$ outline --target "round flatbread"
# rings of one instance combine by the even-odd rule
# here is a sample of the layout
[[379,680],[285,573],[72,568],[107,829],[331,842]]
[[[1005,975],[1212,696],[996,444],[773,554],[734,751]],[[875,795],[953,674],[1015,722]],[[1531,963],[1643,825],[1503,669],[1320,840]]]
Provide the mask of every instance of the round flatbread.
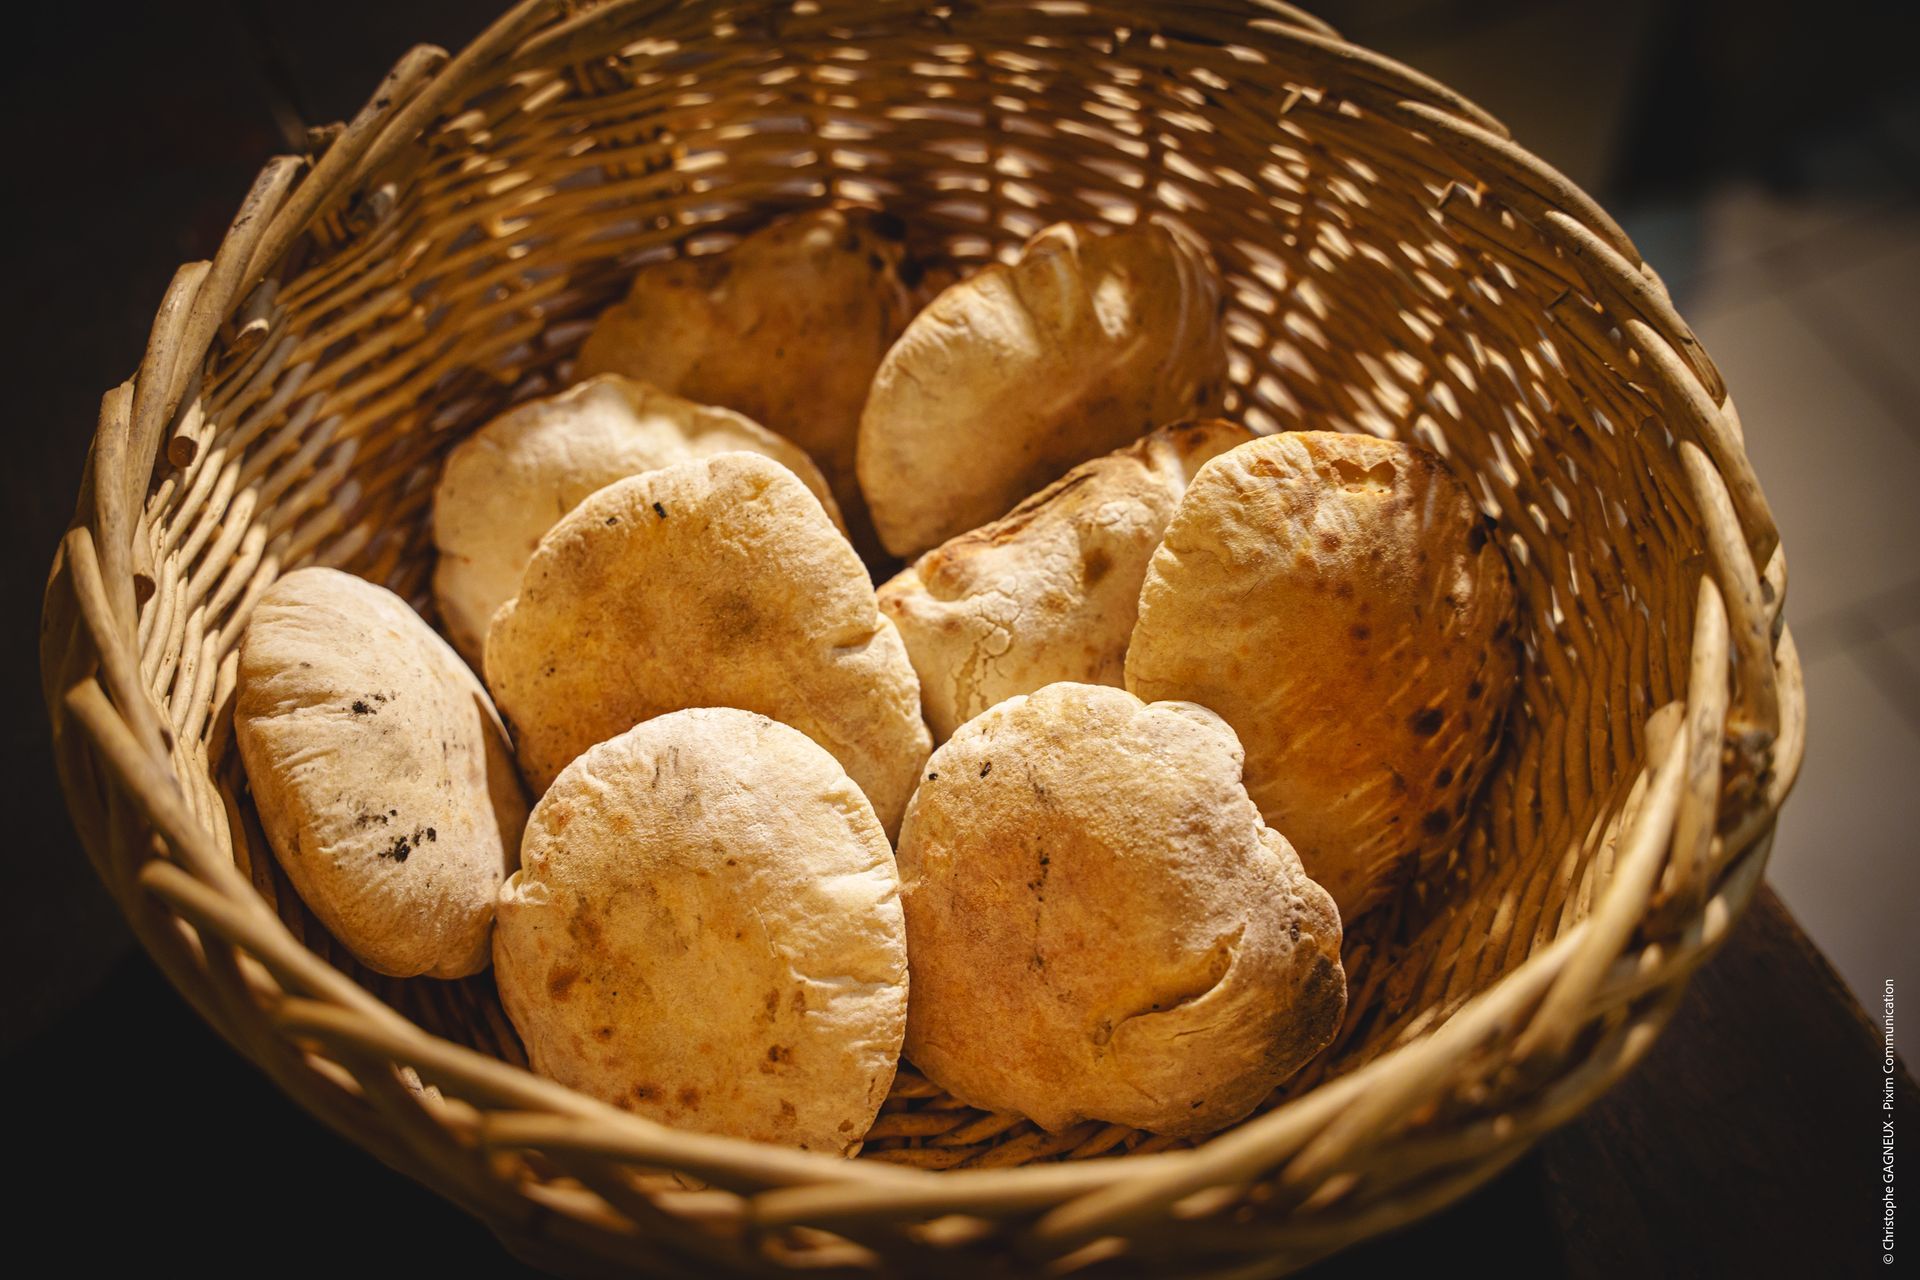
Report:
[[649,265],[637,272],[626,299],[603,314],[583,346],[575,376],[617,371],[699,402],[731,408],[800,445],[820,464],[863,550],[872,540],[854,470],[859,417],[878,364],[916,309],[902,272],[910,273],[897,220],[862,210],[816,209],[775,221],[722,252]]
[[1292,840],[1309,872],[1329,889],[1347,921],[1382,900],[1422,858],[1453,847],[1492,759],[1517,675],[1517,651],[1512,637],[1514,589],[1505,560],[1465,487],[1427,450],[1361,435],[1288,432],[1247,443],[1207,463],[1189,486],[1149,567],[1126,664],[1127,687],[1144,698],[1184,698],[1212,708],[1233,725],[1247,751],[1247,788],[1268,822]]
[[490,422],[449,452],[434,494],[435,598],[446,633],[463,656],[479,664],[490,620],[501,604],[517,594],[523,571],[546,531],[584,498],[613,481],[687,459],[735,450],[762,453],[792,470],[840,524],[840,514],[823,477],[803,450],[740,414],[700,404],[615,374],[604,374],[553,396],[527,401]]
[[1329,896],[1306,875],[1286,840],[1264,825],[1241,784],[1241,750],[1226,724],[1206,709],[1183,703],[1144,704],[1121,689],[1057,683],[1002,703],[964,725],[932,758],[904,823],[898,854],[913,979],[905,1053],[926,1075],[972,1106],[1021,1113],[1052,1132],[1090,1118],[1186,1137],[1211,1132],[1241,1118],[1332,1039],[1345,1010],[1340,923]]
[[262,828],[289,880],[318,920],[367,967],[394,976],[461,977],[486,967],[496,892],[515,862],[527,807],[501,727],[484,690],[454,652],[402,600],[383,588],[330,568],[306,568],[284,575],[259,598],[240,645],[234,718],[236,738]]
[[1226,350],[1221,323],[1222,287],[1206,246],[1180,225],[1157,217],[1130,229],[1102,234],[1065,222],[1037,233],[1014,262],[990,266],[947,289],[910,323],[877,370],[859,426],[858,477],[881,541],[895,555],[910,556],[999,517],[1076,464],[1124,445],[1161,425],[1200,415],[1216,404],[1225,386]]
[[787,468],[755,453],[724,453],[631,477],[594,493],[548,532],[526,570],[520,595],[495,615],[486,646],[487,681],[513,730],[520,761],[532,784],[541,791],[580,752],[654,716],[691,706],[732,706],[772,716],[801,730],[833,754],[868,797],[891,835],[932,743],[920,712],[918,682],[896,630],[879,612],[866,570],[815,499]]
[[923,703],[936,741],[944,741],[961,724],[1003,700],[1062,680],[1120,686],[1142,580],[1174,507],[1193,473],[1208,459],[1254,437],[1235,424],[1216,420],[1157,429],[1127,447],[1080,465],[997,521],[951,539],[880,587],[879,605],[899,629],[920,680]]
[[907,954],[894,857],[867,800],[830,755],[803,734],[763,716],[730,709],[692,709],[655,718],[589,750],[565,769],[536,807],[526,829],[522,867],[501,891],[494,959],[501,998],[536,1070],[575,1089],[674,1126],[839,1154],[856,1150],[894,1080],[908,1002]]

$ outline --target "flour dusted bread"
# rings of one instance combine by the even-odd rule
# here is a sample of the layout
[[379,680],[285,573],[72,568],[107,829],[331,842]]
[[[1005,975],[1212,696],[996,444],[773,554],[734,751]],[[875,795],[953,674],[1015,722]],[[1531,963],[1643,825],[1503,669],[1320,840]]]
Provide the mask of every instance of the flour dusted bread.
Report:
[[1143,433],[1211,408],[1224,386],[1226,355],[1220,322],[1221,288],[1210,253],[1198,239],[1175,223],[1158,219],[1104,235],[1072,223],[1057,224],[1035,235],[1014,263],[994,264],[949,288],[912,321],[876,372],[859,427],[858,477],[881,540],[892,553],[909,556],[996,518],[1076,464],[1133,441]]
[[307,568],[282,576],[258,601],[240,646],[234,719],[237,742],[267,841],[304,902],[336,938],[370,968],[394,976],[460,977],[485,967],[497,891],[514,864],[527,808],[503,735],[487,695],[455,653],[402,600],[383,588],[329,568]]
[[1508,568],[1465,488],[1426,450],[1365,436],[1293,432],[1256,440],[1211,460],[1191,482],[1150,565],[1126,665],[1127,687],[1145,699],[1188,699],[1214,709],[1234,727],[1246,749],[1248,790],[1268,821],[1294,844],[1309,872],[1331,891],[1347,921],[1376,903],[1422,858],[1455,843],[1494,751],[1515,678],[1517,653],[1510,635],[1515,595]]
[[778,220],[723,252],[650,265],[637,272],[626,299],[602,315],[580,352],[577,377],[612,371],[640,379],[696,401],[733,409],[800,445],[819,463],[858,535],[866,523],[855,476],[855,449],[859,419],[875,369],[916,308],[901,275],[911,273],[894,221],[862,210],[818,209]]
[[555,395],[522,403],[484,426],[449,453],[434,495],[433,530],[437,552],[433,590],[443,625],[456,648],[473,663],[481,662],[487,626],[498,607],[516,594],[524,568],[546,531],[586,496],[615,480],[695,457],[735,450],[762,453],[792,470],[839,524],[839,510],[817,468],[800,448],[734,411],[702,405],[618,375],[607,373]]
[[527,568],[519,595],[496,614],[485,649],[488,684],[513,729],[522,766],[533,785],[542,790],[580,752],[654,716],[691,706],[732,706],[772,716],[802,731],[832,753],[867,796],[891,834],[932,744],[920,712],[917,680],[896,630],[878,611],[867,571],[813,496],[785,467],[757,454],[733,452],[682,463],[620,481],[590,496],[548,532]]
[[897,625],[919,676],[924,707],[937,742],[948,738],[959,725],[1002,700],[1059,681],[1121,685],[1125,652],[1133,629],[1142,578],[1173,509],[1193,473],[1208,459],[1254,437],[1242,427],[1218,420],[1159,428],[1126,447],[1080,465],[996,521],[944,542],[879,589],[880,607]]
[[907,1009],[907,957],[894,857],[870,805],[832,757],[802,733],[759,715],[731,709],[691,709],[655,718],[593,748],[566,768],[537,805],[527,826],[522,867],[501,891],[494,960],[501,997],[536,1070],[577,1089],[671,1125],[838,1154],[851,1154],[871,1124],[894,1078]]
[[1217,715],[1187,703],[1144,704],[1123,690],[1063,682],[1002,703],[966,724],[934,754],[906,816],[898,852],[913,980],[905,1053],[923,1073],[972,1106],[1024,1114],[1051,1131],[1094,1118],[1184,1137],[1209,1132],[1238,1120],[1331,1040],[1345,1010],[1340,921],[1327,894],[1306,875],[1284,837],[1264,825],[1241,784],[1241,752],[1231,730]]

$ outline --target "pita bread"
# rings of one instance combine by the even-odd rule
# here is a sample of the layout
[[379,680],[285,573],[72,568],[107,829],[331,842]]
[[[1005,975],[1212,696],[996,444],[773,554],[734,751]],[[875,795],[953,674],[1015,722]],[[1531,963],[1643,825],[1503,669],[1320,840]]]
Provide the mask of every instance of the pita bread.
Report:
[[879,588],[880,609],[898,626],[919,678],[924,706],[936,741],[944,741],[959,725],[1004,699],[1062,680],[1119,686],[1147,563],[1186,484],[1202,462],[1254,437],[1238,425],[1217,420],[1162,428],[1121,449],[1080,465],[997,521],[947,541]]
[[1494,754],[1518,667],[1512,631],[1514,589],[1505,560],[1465,488],[1427,450],[1359,435],[1290,432],[1247,443],[1205,464],[1187,490],[1150,565],[1126,665],[1127,687],[1144,698],[1186,698],[1212,708],[1233,725],[1246,749],[1248,790],[1268,822],[1294,842],[1309,873],[1329,889],[1348,922],[1389,894],[1420,860],[1453,847]]
[[852,1154],[871,1125],[895,1075],[906,1015],[909,973],[894,857],[867,800],[831,756],[802,733],[762,716],[731,709],[691,709],[655,718],[587,751],[566,768],[537,805],[527,826],[523,866],[501,890],[494,959],[501,998],[537,1071],[581,1091],[670,1125],[838,1154]]
[[489,423],[449,452],[433,500],[433,533],[438,554],[434,577],[435,598],[446,633],[465,658],[480,663],[488,624],[500,605],[517,593],[522,573],[544,533],[586,496],[616,480],[690,458],[737,450],[761,453],[788,467],[819,498],[837,525],[841,516],[823,478],[803,450],[738,413],[699,404],[617,375],[606,373],[555,395],[522,403]]
[[732,706],[778,718],[807,734],[834,755],[868,797],[891,835],[932,743],[920,712],[918,682],[895,628],[879,613],[866,570],[815,499],[787,469],[760,455],[734,452],[693,460],[617,482],[589,497],[549,531],[529,564],[518,597],[501,608],[490,627],[485,662],[489,686],[513,730],[523,770],[541,791],[580,752],[654,716],[691,706]]
[[859,428],[858,477],[880,539],[892,553],[908,557],[998,517],[1076,464],[1117,448],[1162,425],[1202,414],[1217,402],[1225,384],[1226,350],[1220,321],[1221,285],[1206,246],[1178,224],[1158,219],[1104,235],[1071,223],[1056,224],[1035,235],[1015,262],[989,266],[945,291],[910,323],[876,372]]
[[319,921],[367,967],[394,976],[461,977],[486,967],[496,892],[514,865],[527,808],[502,730],[485,692],[453,651],[402,600],[383,588],[330,568],[305,568],[282,577],[259,598],[239,648],[235,734],[263,830],[290,881]]
[[927,1076],[973,1106],[1023,1114],[1052,1132],[1092,1118],[1176,1136],[1200,1135],[1234,1123],[1332,1040],[1346,1003],[1341,924],[1328,895],[1307,876],[1286,840],[1263,824],[1241,783],[1241,752],[1229,727],[1209,710],[1187,703],[1144,704],[1121,689],[1062,683],[1007,700],[964,725],[932,758],[905,818],[898,855],[913,980],[905,1053]]
[[580,352],[576,377],[616,371],[699,402],[733,409],[801,446],[820,464],[863,550],[872,542],[854,470],[858,423],[876,367],[916,309],[901,275],[906,262],[897,220],[865,211],[828,208],[785,217],[747,236],[725,252],[650,265],[637,272],[626,299],[602,315]]

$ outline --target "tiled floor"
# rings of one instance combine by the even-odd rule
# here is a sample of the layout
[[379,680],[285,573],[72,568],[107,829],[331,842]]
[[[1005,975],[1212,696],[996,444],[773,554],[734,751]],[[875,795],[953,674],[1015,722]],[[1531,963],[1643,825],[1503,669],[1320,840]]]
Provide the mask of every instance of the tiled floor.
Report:
[[1920,1000],[1920,626],[1920,258],[1920,202],[1901,190],[1909,175],[1893,172],[1813,185],[1802,196],[1771,194],[1751,184],[1728,184],[1687,207],[1643,210],[1624,219],[1724,373],[1741,413],[1750,453],[1777,515],[1789,559],[1788,617],[1803,657],[1809,702],[1809,750],[1799,782],[1781,817],[1769,874],[1784,899],[1863,1001],[1874,1006],[1886,978]]

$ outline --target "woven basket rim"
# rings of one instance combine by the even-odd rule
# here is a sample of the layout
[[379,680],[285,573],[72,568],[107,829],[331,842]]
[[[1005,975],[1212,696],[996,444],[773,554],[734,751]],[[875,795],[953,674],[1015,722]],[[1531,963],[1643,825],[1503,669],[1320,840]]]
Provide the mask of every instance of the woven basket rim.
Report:
[[[1190,1150],[1013,1168],[938,1171],[860,1162],[668,1127],[593,1100],[425,1031],[327,965],[269,911],[252,912],[234,895],[254,893],[180,801],[170,734],[140,681],[134,632],[141,571],[133,534],[161,443],[187,403],[204,356],[319,218],[360,198],[379,169],[490,73],[581,62],[663,5],[662,0],[615,0],[588,8],[556,0],[522,0],[454,58],[425,45],[402,58],[361,113],[315,157],[280,157],[267,164],[211,262],[185,265],[169,289],[137,376],[106,396],[79,507],[49,581],[41,667],[69,802],[87,848],[150,952],[168,955],[159,906],[262,960],[286,988],[289,974],[311,995],[284,994],[274,1005],[271,1034],[319,1043],[349,1059],[372,1052],[466,1084],[478,1095],[544,1104],[545,1116],[521,1107],[483,1122],[484,1145],[548,1149],[681,1169],[729,1186],[744,1174],[765,1187],[750,1202],[758,1228],[987,1205],[1046,1211],[1028,1233],[1052,1257],[1095,1238],[1130,1213],[1268,1171],[1277,1139],[1330,1123],[1351,1129],[1420,1084],[1421,1066],[1525,1022],[1538,1005],[1590,996],[1603,974],[1586,972],[1595,932],[1619,925],[1596,910],[1411,1042]],[[1678,387],[1699,462],[1689,476],[1709,498],[1709,570],[1702,575],[1702,618],[1724,616],[1704,658],[1766,673],[1743,681],[1723,719],[1748,731],[1771,764],[1766,785],[1722,836],[1718,885],[1692,913],[1695,947],[1644,983],[1667,992],[1661,1025],[1690,973],[1723,939],[1758,884],[1778,811],[1804,756],[1805,700],[1794,643],[1780,616],[1786,574],[1777,536],[1719,374],[1625,234],[1577,185],[1511,141],[1504,126],[1465,98],[1393,60],[1344,41],[1327,25],[1275,0],[1222,0],[1198,7],[1252,15],[1261,38],[1325,65],[1325,76],[1382,117],[1410,128],[1511,186],[1515,205],[1567,251],[1567,263],[1651,355],[1649,373]],[[125,790],[149,836],[145,853],[115,852],[81,816],[91,790],[108,778]],[[1671,724],[1665,753],[1648,752],[1647,778],[1679,795],[1689,776],[1688,744],[1722,726]],[[1581,1106],[1645,1054],[1649,1033],[1585,1084]],[[207,1000],[166,964],[170,978],[208,1014]],[[1288,1158],[1314,1167],[1313,1144]],[[132,877],[113,871],[116,856],[132,860]],[[1162,15],[1147,4],[1143,24]]]

